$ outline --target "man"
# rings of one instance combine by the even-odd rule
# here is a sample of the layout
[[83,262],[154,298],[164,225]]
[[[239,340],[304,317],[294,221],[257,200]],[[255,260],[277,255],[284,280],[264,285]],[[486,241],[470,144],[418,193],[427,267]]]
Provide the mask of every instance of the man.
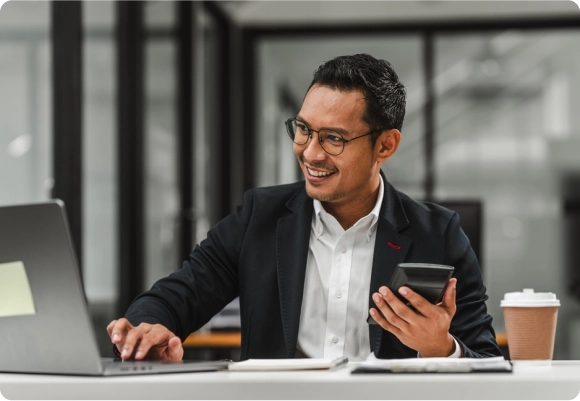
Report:
[[[204,324],[234,298],[239,295],[242,333],[241,358],[348,357],[352,360],[363,360],[373,351],[378,358],[433,357],[484,357],[500,355],[485,304],[486,296],[477,260],[461,228],[457,214],[433,204],[418,202],[395,190],[381,173],[381,165],[395,153],[399,145],[405,109],[405,91],[390,63],[364,54],[336,58],[323,64],[315,73],[298,115],[285,123],[306,180],[294,184],[255,189],[245,193],[243,205],[215,226],[195,249],[179,271],[161,280],[134,301],[124,318],[111,322],[107,329],[122,358],[182,359],[181,341]],[[454,265],[455,271],[440,304],[433,305],[405,286],[399,291],[414,307],[406,306],[385,286],[397,264],[402,262],[421,262]],[[379,325],[366,324],[369,312]]]

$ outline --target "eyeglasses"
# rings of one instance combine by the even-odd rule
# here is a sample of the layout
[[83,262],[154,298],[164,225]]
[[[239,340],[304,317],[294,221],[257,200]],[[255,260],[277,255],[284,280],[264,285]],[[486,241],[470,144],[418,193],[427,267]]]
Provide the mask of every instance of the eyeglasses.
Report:
[[352,141],[385,129],[383,128],[371,131],[367,133],[347,140],[338,132],[328,129],[314,130],[310,128],[303,122],[295,118],[289,118],[285,123],[288,135],[292,141],[298,145],[305,145],[312,136],[314,132],[318,133],[318,141],[324,151],[331,155],[338,156],[344,151],[345,144]]

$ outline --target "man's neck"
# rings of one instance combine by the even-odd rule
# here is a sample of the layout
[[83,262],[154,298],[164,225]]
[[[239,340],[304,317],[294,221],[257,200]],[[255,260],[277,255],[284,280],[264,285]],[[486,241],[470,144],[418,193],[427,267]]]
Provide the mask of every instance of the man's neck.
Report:
[[372,211],[376,204],[380,186],[377,186],[376,189],[364,197],[357,199],[357,202],[351,202],[344,204],[339,204],[324,202],[321,203],[327,213],[331,214],[337,220],[344,230],[347,230],[353,226],[357,221],[366,216]]

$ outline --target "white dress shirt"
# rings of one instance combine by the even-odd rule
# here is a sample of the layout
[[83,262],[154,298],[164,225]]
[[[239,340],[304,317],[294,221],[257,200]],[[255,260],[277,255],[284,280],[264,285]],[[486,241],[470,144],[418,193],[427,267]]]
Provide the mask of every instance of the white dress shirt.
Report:
[[[369,307],[369,292],[378,218],[384,195],[384,184],[381,176],[377,201],[371,212],[345,231],[335,218],[324,210],[323,206],[318,200],[314,200],[314,212],[311,225],[311,230],[297,345],[297,355],[315,358],[333,358],[345,356],[351,361],[365,360],[371,353],[369,339],[369,326],[367,322]],[[456,349],[452,357],[460,356],[459,344],[455,342]]]
[[377,225],[384,192],[384,183],[380,176],[379,192],[376,204],[372,211],[345,231],[335,218],[325,211],[319,200],[314,200],[314,212],[312,221],[298,338],[298,348],[305,356],[330,358],[346,356],[352,361],[367,359],[370,353],[369,330],[367,321],[369,306],[369,291]]

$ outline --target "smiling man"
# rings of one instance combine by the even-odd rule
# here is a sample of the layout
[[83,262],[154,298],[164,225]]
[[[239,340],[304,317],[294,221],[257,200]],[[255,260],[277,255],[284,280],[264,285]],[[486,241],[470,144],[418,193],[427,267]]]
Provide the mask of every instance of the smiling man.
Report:
[[[254,189],[244,195],[244,204],[209,231],[207,238],[195,248],[181,270],[161,280],[134,301],[124,318],[111,322],[107,328],[115,349],[123,358],[181,359],[184,351],[180,343],[238,295],[240,300],[242,338],[241,358],[347,357],[351,360],[363,360],[372,352],[379,358],[434,357],[487,357],[500,355],[485,304],[487,298],[477,260],[456,214],[435,204],[415,201],[392,187],[381,172],[381,165],[395,153],[400,142],[405,109],[405,91],[391,65],[365,54],[335,58],[318,67],[298,115],[286,121],[286,128],[306,180],[294,184]],[[412,307],[400,301],[385,285],[400,262],[417,262],[453,265],[456,269],[441,303],[434,305],[404,286],[400,291]],[[369,313],[378,324],[369,326],[366,321]]]

